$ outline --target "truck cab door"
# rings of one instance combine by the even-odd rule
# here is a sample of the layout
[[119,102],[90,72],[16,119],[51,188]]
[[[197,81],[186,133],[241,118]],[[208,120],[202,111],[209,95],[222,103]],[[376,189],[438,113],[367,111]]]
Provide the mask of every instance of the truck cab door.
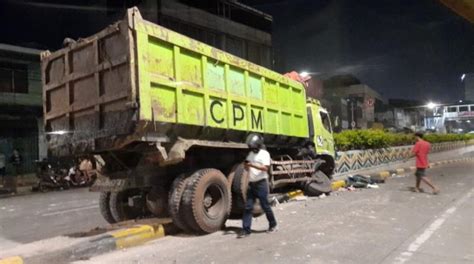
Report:
[[312,135],[314,144],[315,144],[317,154],[323,154],[328,155],[335,156],[334,145],[334,141],[330,119],[328,112],[326,110],[315,104],[311,104],[308,108],[308,112],[310,121],[310,126],[313,125],[310,129],[310,134]]

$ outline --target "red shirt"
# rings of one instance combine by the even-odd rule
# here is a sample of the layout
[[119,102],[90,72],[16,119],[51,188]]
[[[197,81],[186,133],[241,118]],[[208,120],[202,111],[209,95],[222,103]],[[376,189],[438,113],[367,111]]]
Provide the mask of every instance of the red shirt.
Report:
[[412,151],[416,156],[416,167],[419,168],[428,168],[429,166],[428,158],[428,154],[430,151],[431,147],[430,143],[422,139],[417,141],[412,150]]

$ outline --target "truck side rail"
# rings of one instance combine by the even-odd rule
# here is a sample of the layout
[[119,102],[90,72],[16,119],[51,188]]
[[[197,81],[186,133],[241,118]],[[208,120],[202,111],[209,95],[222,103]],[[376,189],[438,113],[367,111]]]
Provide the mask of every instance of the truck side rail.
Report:
[[[286,184],[291,183],[303,182],[312,180],[312,175],[317,168],[320,164],[320,160],[293,160],[289,157],[286,156],[287,160],[272,160],[269,173],[270,175],[270,184],[271,188],[277,188]],[[284,159],[286,157],[280,157],[280,159]]]

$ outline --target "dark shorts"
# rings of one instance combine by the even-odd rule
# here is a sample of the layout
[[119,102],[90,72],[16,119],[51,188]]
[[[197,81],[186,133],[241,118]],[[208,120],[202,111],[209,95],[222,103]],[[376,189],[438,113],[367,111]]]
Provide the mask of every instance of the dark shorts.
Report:
[[421,177],[425,176],[425,173],[426,169],[424,168],[417,168],[415,174],[416,177]]

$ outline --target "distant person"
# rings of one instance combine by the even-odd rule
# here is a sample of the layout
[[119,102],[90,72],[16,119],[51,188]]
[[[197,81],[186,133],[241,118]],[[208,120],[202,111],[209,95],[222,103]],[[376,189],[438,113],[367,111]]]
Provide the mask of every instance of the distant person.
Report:
[[0,152],[0,175],[2,179],[1,180],[1,184],[4,185],[5,181],[6,165],[6,158],[4,154]]
[[80,162],[79,166],[79,170],[83,175],[87,183],[91,182],[92,178],[91,172],[92,174],[93,166],[91,161],[89,158],[85,157]]
[[9,187],[9,188],[12,193],[16,193],[17,185],[17,180],[18,178],[21,174],[21,167],[23,162],[23,158],[18,150],[19,149],[14,149],[13,153],[10,157],[10,162],[13,166],[14,172],[11,176]]
[[264,142],[262,136],[255,134],[250,134],[246,142],[251,151],[248,155],[245,161],[245,168],[248,172],[249,182],[247,193],[247,198],[242,221],[243,229],[242,233],[237,238],[243,238],[249,236],[251,233],[251,228],[255,199],[259,200],[260,204],[266,215],[269,224],[269,228],[267,232],[275,232],[277,224],[275,217],[268,201],[269,186],[268,183],[268,171],[271,164],[271,158],[269,152],[264,149]]
[[429,154],[431,147],[430,143],[423,139],[423,133],[419,132],[415,133],[416,140],[417,140],[412,150],[412,155],[416,157],[416,170],[415,174],[416,178],[416,185],[414,189],[415,192],[420,192],[424,191],[420,187],[421,180],[433,189],[433,194],[438,194],[440,191],[440,189],[434,185],[430,179],[426,175],[426,169],[429,168],[428,154]]
[[[10,162],[14,167],[18,168],[22,165],[23,159],[23,158],[18,150],[19,149],[14,149],[13,153],[10,158]],[[18,172],[15,174],[19,174],[19,171],[15,171]]]

